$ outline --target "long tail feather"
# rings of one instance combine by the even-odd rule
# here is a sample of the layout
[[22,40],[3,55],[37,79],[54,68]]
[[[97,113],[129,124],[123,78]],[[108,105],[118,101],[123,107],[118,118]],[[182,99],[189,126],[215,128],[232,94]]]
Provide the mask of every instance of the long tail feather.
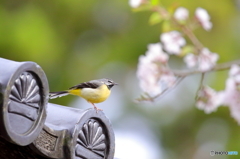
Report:
[[70,93],[67,91],[60,91],[58,92],[50,92],[49,95],[49,99],[52,99],[64,96],[68,95]]

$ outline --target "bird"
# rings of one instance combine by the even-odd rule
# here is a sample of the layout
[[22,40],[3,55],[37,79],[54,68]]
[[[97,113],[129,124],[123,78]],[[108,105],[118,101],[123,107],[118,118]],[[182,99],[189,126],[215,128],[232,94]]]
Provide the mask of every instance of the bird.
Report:
[[104,101],[110,96],[111,92],[111,88],[116,85],[119,85],[112,80],[105,78],[102,79],[93,80],[86,82],[84,82],[74,86],[70,87],[68,90],[55,92],[50,92],[49,95],[49,99],[52,99],[64,96],[69,95],[69,94],[79,96],[83,98],[88,102],[91,103],[96,111],[96,112],[101,111],[103,110],[98,108],[95,105],[95,103],[100,103]]

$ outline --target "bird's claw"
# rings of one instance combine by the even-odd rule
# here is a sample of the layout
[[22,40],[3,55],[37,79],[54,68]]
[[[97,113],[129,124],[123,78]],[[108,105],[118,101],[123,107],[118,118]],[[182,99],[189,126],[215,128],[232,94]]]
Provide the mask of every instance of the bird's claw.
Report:
[[103,111],[103,110],[96,107],[95,104],[90,102],[93,106],[96,111],[97,114],[98,112],[99,111]]
[[96,107],[93,108],[97,111],[95,112],[98,113],[98,111],[103,111],[103,110]]

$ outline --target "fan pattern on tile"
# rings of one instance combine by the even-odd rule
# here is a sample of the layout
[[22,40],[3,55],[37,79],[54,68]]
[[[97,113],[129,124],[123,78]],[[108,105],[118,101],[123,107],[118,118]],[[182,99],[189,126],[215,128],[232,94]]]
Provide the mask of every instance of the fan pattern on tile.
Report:
[[79,144],[84,147],[99,155],[103,157],[105,156],[106,144],[106,138],[104,133],[103,128],[100,123],[97,120],[91,119],[86,123],[84,124],[78,135],[77,144]]
[[10,99],[17,102],[26,104],[30,106],[38,108],[39,107],[40,95],[39,87],[35,78],[32,74],[28,72],[25,72],[21,74],[18,79],[16,79],[14,84],[11,89]]

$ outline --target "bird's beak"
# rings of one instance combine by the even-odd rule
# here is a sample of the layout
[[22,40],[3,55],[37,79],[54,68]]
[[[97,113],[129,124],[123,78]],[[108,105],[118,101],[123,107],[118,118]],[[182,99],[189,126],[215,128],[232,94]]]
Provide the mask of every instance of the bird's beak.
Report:
[[118,85],[118,83],[113,83],[114,85]]

